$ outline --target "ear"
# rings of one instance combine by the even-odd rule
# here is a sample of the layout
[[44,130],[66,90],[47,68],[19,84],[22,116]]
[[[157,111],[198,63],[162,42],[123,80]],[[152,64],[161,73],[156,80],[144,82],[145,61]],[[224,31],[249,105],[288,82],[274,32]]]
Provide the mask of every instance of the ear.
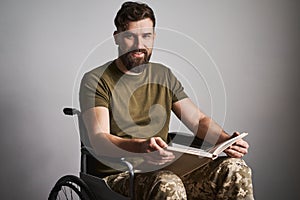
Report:
[[119,37],[118,36],[119,32],[118,31],[114,31],[113,35],[114,39],[116,45],[119,45],[119,38],[118,40]]

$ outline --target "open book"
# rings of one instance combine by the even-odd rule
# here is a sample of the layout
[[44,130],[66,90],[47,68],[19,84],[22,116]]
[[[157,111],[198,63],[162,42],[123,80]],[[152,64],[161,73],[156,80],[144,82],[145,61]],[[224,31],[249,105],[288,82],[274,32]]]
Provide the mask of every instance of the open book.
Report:
[[227,140],[206,150],[201,149],[173,143],[169,146],[167,148],[168,151],[172,151],[175,155],[177,160],[172,163],[164,168],[164,169],[172,171],[176,174],[180,176],[183,176],[190,173],[195,170],[212,160],[216,159],[219,155],[221,153],[226,149],[233,144],[238,140],[249,134],[247,133],[241,133],[241,134]]

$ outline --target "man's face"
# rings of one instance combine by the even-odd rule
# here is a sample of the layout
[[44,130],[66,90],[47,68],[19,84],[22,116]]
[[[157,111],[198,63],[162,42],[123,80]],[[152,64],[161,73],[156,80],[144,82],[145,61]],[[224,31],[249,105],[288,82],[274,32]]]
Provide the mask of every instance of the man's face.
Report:
[[155,36],[152,19],[147,18],[142,20],[138,21],[129,22],[127,30],[123,32],[119,33],[115,33],[115,41],[118,46],[119,44],[119,56],[121,60],[127,69],[134,72],[139,72],[143,70],[142,65],[147,63],[150,59],[152,52],[153,45]]

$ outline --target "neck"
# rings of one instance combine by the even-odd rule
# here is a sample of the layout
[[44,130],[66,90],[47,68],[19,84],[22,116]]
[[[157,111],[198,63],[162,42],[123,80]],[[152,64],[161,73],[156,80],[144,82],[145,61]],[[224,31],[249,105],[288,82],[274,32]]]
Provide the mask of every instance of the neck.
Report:
[[120,57],[117,59],[116,60],[116,64],[119,70],[123,72],[124,74],[133,75],[138,75],[142,73],[143,72],[136,73],[138,72],[133,72],[127,69],[126,67],[121,60]]

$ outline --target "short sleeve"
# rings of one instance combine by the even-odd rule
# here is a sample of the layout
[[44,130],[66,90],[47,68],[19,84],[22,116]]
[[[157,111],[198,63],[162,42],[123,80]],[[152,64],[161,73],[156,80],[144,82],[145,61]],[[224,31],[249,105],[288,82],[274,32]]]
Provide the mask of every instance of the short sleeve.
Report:
[[99,106],[103,106],[108,108],[109,104],[109,90],[104,80],[96,75],[91,73],[88,73],[83,76],[80,87],[79,95],[80,107],[81,111],[84,111],[90,108],[96,107]]
[[188,97],[184,90],[184,88],[181,83],[171,71],[172,70],[169,70],[170,84],[172,95],[172,103],[174,103],[178,101]]

